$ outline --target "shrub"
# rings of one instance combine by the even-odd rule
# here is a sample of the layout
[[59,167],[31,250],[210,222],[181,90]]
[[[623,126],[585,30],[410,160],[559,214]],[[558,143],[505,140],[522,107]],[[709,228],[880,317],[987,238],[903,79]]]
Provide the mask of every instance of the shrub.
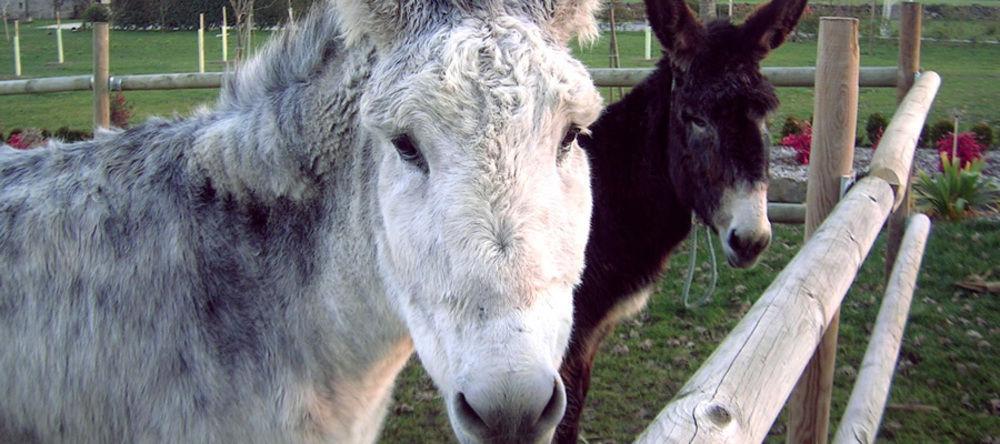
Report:
[[791,147],[797,152],[797,160],[803,165],[808,165],[811,146],[811,125],[807,122],[803,122],[804,124],[799,133],[791,134],[783,137],[780,142],[783,145]]
[[106,22],[110,21],[111,13],[107,6],[98,3],[94,3],[87,7],[83,14],[83,19],[88,22]]
[[936,144],[944,135],[952,133],[954,129],[954,124],[952,120],[946,119],[940,119],[932,124],[929,129],[927,134],[929,138],[928,143],[932,143]]
[[85,140],[92,139],[92,134],[86,131],[78,130],[72,130],[65,126],[60,128],[54,133],[54,137],[65,142],[75,142]]
[[787,116],[783,124],[781,129],[780,136],[783,140],[787,136],[801,133],[804,127],[809,126],[808,122],[804,121],[793,116]]
[[[964,168],[971,162],[982,158],[982,148],[976,140],[973,133],[969,132],[958,133],[957,142],[957,149],[954,149],[955,139],[951,133],[946,134],[937,141],[937,149],[942,157],[951,157],[953,150],[956,151],[957,156],[960,161],[960,167]],[[942,162],[941,167],[943,172],[944,166]]]
[[5,142],[13,148],[23,150],[35,148],[45,143],[46,139],[43,135],[43,131],[33,128],[29,128],[24,130],[18,129],[12,130],[11,134]]
[[983,179],[981,172],[984,165],[983,160],[974,160],[963,167],[952,161],[945,153],[941,153],[942,172],[930,176],[925,172],[921,171],[914,186],[914,190],[917,196],[919,206],[928,213],[954,220],[961,219],[976,209],[993,207],[997,201],[997,189],[993,184]]
[[119,128],[129,128],[129,121],[133,115],[133,106],[127,102],[125,96],[121,92],[117,92],[111,97],[110,104],[110,117],[112,125]]
[[866,123],[865,130],[867,138],[873,147],[877,146],[878,142],[883,134],[885,129],[888,125],[888,120],[881,114],[876,112],[869,115]]
[[989,124],[985,122],[979,122],[971,128],[971,132],[973,133],[976,140],[981,146],[983,149],[987,149],[993,145],[993,131]]

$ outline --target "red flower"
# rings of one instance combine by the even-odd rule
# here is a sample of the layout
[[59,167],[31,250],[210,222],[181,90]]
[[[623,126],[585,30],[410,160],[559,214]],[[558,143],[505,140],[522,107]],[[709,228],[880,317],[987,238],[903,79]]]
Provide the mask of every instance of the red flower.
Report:
[[780,143],[785,146],[789,146],[795,150],[797,154],[797,160],[803,165],[808,165],[811,145],[811,125],[807,122],[803,123],[800,133],[795,134],[791,134],[781,139]]
[[[969,132],[958,133],[957,142],[957,156],[960,161],[960,168],[964,168],[970,163],[975,160],[981,159],[983,155],[983,148],[977,141],[974,133]],[[937,141],[937,149],[939,153],[943,153],[951,160],[954,144],[954,137],[953,133],[948,133]],[[939,169],[943,170],[943,166],[939,165]]]

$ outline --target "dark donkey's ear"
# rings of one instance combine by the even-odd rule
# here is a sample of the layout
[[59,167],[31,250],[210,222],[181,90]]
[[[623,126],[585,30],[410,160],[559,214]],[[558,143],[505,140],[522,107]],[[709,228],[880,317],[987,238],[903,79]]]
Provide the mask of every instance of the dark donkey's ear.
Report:
[[807,4],[807,0],[773,0],[767,4],[757,9],[744,23],[741,28],[743,36],[752,44],[756,44],[761,51],[765,54],[781,45],[787,36],[796,26]]
[[684,0],[645,0],[648,18],[652,28],[675,68],[686,71],[690,65],[698,48],[702,43],[705,37],[705,29],[689,8]]

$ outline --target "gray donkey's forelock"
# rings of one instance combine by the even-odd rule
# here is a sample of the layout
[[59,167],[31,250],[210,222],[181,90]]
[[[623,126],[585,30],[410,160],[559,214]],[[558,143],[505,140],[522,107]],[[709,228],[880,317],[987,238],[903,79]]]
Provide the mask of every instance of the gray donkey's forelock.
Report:
[[[372,275],[376,258],[373,230],[379,219],[373,196],[376,162],[368,136],[357,125],[360,96],[377,56],[379,38],[347,26],[333,4],[322,3],[227,80],[217,106],[185,118],[153,119],[132,129],[101,134],[92,141],[22,151],[0,148],[0,365],[0,442],[205,442],[374,441],[389,398],[387,393],[345,404],[326,402],[343,396],[330,381],[366,381],[369,369],[358,365],[380,348],[400,355],[403,364],[411,349],[386,347],[408,341],[402,324],[377,325],[380,319],[396,319],[391,307],[364,299],[352,302],[350,314],[329,311],[345,294],[370,295],[386,292]],[[455,1],[429,3],[417,27],[449,22],[452,10],[488,11],[491,7],[551,22],[569,13],[545,3]],[[360,318],[378,327],[342,332]],[[345,422],[351,416],[369,418],[360,426]],[[382,368],[390,381],[399,367]]]

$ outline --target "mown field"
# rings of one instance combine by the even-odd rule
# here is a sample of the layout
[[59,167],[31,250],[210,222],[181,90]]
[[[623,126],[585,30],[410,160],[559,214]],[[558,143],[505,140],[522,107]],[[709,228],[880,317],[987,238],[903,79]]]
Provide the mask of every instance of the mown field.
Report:
[[[999,360],[995,347],[1000,326],[998,297],[961,290],[953,284],[974,274],[996,280],[1000,273],[1000,222],[995,218],[953,223],[935,221],[893,388],[880,439],[889,442],[942,442],[971,443],[1000,441],[1000,378],[996,377]],[[688,246],[681,246],[648,309],[633,321],[622,325],[604,346],[596,370],[583,430],[587,443],[631,441],[676,392],[800,247],[802,234],[800,227],[778,226],[772,247],[754,270],[731,270],[721,264],[719,288],[710,304],[687,311],[680,300],[681,278]],[[944,79],[931,120],[959,113],[964,127],[976,121],[989,121],[996,129],[1000,124],[996,105],[1000,99],[1000,45],[923,43],[923,68],[938,71]],[[880,240],[844,302],[834,399],[834,423],[840,416],[863,353],[882,291],[882,248]],[[383,442],[447,442],[452,440],[440,397],[415,360],[402,375],[383,438]],[[194,71],[196,40],[193,32],[112,32],[112,73],[127,74]],[[90,128],[90,93],[0,96],[0,127]],[[65,32],[67,64],[55,66],[54,35],[33,25],[23,26],[24,73],[30,77],[87,74],[91,68],[89,32]],[[195,107],[213,102],[216,90],[131,92],[126,96],[136,109],[136,123],[151,115],[185,114]],[[802,66],[815,64],[816,42],[788,42],[765,62],[771,66]],[[782,107],[771,120],[778,123],[786,116],[808,117],[812,112],[812,90],[805,88],[780,88]],[[895,105],[894,90],[862,88],[860,117],[876,111],[890,116]],[[895,64],[897,47],[892,41],[877,41],[873,47],[863,40],[862,65],[886,66]],[[650,66],[652,62],[641,59],[642,33],[622,33],[621,41],[624,66]],[[589,66],[608,66],[606,39],[575,52]],[[210,70],[218,69],[219,41],[211,32],[207,41]],[[9,73],[12,65],[9,42],[0,50],[0,68]],[[696,282],[703,285],[710,271],[703,263]],[[255,41],[262,42],[268,33],[261,33]],[[773,431],[782,432],[779,420]]]
[[[1000,99],[1000,72],[996,61],[1000,59],[1000,45],[986,44],[923,42],[922,67],[938,72],[944,80],[930,120],[945,119],[955,113],[959,113],[961,127],[966,128],[977,122],[988,121],[1000,134],[1000,114],[995,105]],[[195,32],[155,32],[113,31],[111,39],[111,74],[138,74],[197,71]],[[30,95],[0,96],[0,128],[7,130],[24,127],[87,129],[91,124],[91,96],[87,91]],[[91,69],[90,31],[64,32],[66,64],[56,64],[54,31],[38,28],[48,21],[22,26],[22,53],[23,73],[26,78],[89,74]],[[127,92],[126,97],[135,110],[135,123],[153,115],[186,114],[199,105],[211,105],[217,93],[214,89],[169,91]],[[815,41],[788,42],[765,60],[765,66],[807,66],[816,64],[816,45]],[[787,114],[806,119],[812,114],[812,92],[810,88],[780,88],[779,93],[783,107],[771,118],[772,126],[779,125]],[[861,90],[859,115],[862,127],[867,116],[875,111],[890,116],[895,108],[895,93],[892,89],[865,88]],[[862,66],[893,66],[896,62],[898,49],[895,41],[862,39]],[[653,60],[643,60],[644,35],[639,32],[626,32],[619,35],[622,66],[652,66]],[[592,46],[575,49],[576,56],[592,67],[608,66],[606,35]],[[221,70],[221,44],[216,32],[209,32],[206,40],[207,70]],[[10,42],[0,54],[0,80],[12,78],[13,62]],[[254,41],[258,44],[265,41],[269,33],[261,32]],[[970,25],[954,23],[954,29],[968,29]],[[989,26],[974,21],[975,26]]]

